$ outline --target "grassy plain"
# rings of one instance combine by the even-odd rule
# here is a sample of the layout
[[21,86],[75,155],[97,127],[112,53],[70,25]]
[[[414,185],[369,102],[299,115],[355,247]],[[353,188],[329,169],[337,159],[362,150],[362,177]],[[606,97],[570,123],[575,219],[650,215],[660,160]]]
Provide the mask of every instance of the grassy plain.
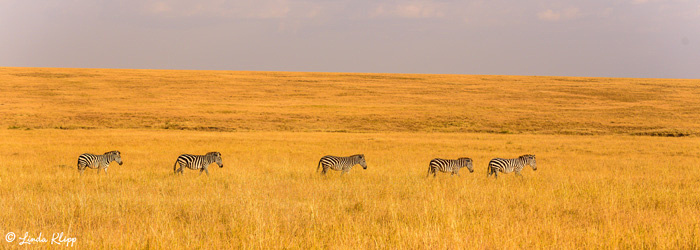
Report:
[[[700,248],[700,139],[700,80],[487,76],[261,72],[0,68],[0,233],[36,236],[62,232],[77,239],[77,248],[336,248],[651,248]],[[494,157],[513,157],[527,153],[537,154],[538,170],[525,169],[523,178],[503,174],[498,180],[485,178],[487,161]],[[211,166],[208,178],[188,169],[180,178],[171,173],[176,156],[183,153],[203,153],[216,150],[222,152],[225,168]],[[341,179],[336,171],[323,178],[315,172],[319,157],[327,154],[344,155],[365,153],[369,169],[355,168]],[[101,153],[111,150],[121,150],[124,166],[112,165],[107,176],[89,170],[80,178],[75,166],[79,154],[86,152]],[[428,160],[436,157],[453,158],[469,156],[475,160],[475,172],[426,178]],[[0,248],[18,248],[17,242],[0,241]]]

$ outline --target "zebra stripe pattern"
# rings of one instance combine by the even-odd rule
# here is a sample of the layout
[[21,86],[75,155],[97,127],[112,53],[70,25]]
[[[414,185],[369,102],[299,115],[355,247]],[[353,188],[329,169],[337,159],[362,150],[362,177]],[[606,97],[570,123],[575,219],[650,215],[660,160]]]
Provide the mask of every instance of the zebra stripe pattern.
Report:
[[513,172],[518,176],[522,176],[520,173],[525,166],[527,165],[531,166],[533,170],[537,171],[536,160],[535,155],[526,154],[514,159],[510,159],[496,158],[490,161],[487,169],[488,173],[487,177],[489,177],[493,174],[496,179],[499,171],[505,174]]
[[[209,176],[208,170],[208,166],[213,163],[217,163],[221,169],[223,166],[222,160],[220,152],[210,152],[204,155],[198,155],[184,154],[179,156],[176,161],[174,165],[174,172],[176,175],[179,171],[183,175],[183,167],[184,167],[194,170],[200,169],[200,174],[204,172]],[[179,170],[177,167],[178,163],[180,166]]]
[[444,159],[436,158],[430,161],[429,166],[427,177],[432,173],[436,177],[438,171],[445,173],[451,173],[451,175],[455,175],[455,174],[459,176],[458,172],[459,172],[460,168],[467,167],[471,173],[473,170],[473,162],[471,158],[460,158],[455,160],[451,159]]
[[350,171],[354,165],[360,164],[364,168],[362,169],[367,169],[365,158],[363,154],[358,154],[347,157],[341,157],[328,155],[321,158],[318,164],[317,168],[317,172],[322,166],[322,172],[320,173],[325,175],[328,169],[331,169],[337,171],[342,171],[341,176],[345,173]]
[[98,175],[100,169],[103,169],[106,174],[110,163],[114,161],[121,165],[123,164],[119,151],[109,151],[102,155],[98,155],[86,153],[79,156],[77,164],[78,169],[81,175],[85,170],[87,168],[98,169]]

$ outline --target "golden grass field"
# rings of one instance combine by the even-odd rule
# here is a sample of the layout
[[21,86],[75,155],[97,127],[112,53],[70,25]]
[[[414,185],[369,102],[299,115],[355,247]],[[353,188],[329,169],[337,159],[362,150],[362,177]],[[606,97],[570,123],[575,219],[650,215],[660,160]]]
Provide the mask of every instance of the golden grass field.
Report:
[[[0,235],[0,248],[19,248],[18,240],[8,243],[4,239],[9,232],[35,237],[42,233],[50,242],[52,233],[63,233],[76,239],[75,247],[86,249],[136,249],[320,248],[343,249],[360,248],[445,249],[476,248],[605,248],[700,249],[700,80],[440,75],[147,70],[14,68],[0,68]],[[209,177],[187,169],[182,177],[173,175],[173,164],[180,153],[201,153],[221,151],[225,168],[211,164]],[[524,169],[522,178],[507,173],[496,179],[486,177],[488,160],[495,157],[515,157],[528,153],[536,154],[538,170]],[[366,155],[368,170],[357,166],[345,177],[334,171],[324,177],[315,172],[319,158],[328,154],[345,156],[358,153]],[[123,166],[112,163],[106,175],[89,168],[81,178],[76,168],[77,157],[84,152],[101,153],[112,150],[122,151]],[[434,157],[450,158],[473,157],[475,173],[462,170],[459,177],[446,174],[426,178],[428,163]],[[51,243],[34,243],[40,247],[49,247]]]

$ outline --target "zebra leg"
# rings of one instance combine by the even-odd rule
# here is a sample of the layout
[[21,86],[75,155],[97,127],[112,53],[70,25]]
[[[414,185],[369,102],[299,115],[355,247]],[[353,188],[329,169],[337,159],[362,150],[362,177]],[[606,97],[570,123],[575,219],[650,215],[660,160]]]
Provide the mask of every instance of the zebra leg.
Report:
[[342,171],[341,176],[342,176],[347,173],[349,173],[349,172],[352,168],[352,166],[347,166],[343,168]]
[[324,175],[326,174],[328,167],[327,166],[323,166],[323,168],[321,174]]
[[209,168],[204,168],[204,170],[208,177],[209,174],[208,169]]
[[105,168],[107,167],[103,168],[105,175],[107,175],[107,168]]

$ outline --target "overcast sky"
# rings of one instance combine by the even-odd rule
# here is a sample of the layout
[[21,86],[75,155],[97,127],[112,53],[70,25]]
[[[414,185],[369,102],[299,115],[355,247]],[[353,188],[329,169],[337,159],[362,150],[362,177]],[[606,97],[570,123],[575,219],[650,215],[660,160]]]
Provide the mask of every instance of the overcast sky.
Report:
[[26,0],[0,0],[0,66],[110,68],[298,71],[481,74],[684,78],[700,78],[700,0],[655,0],[525,1],[419,0],[415,1],[325,0],[206,0],[194,1]]

